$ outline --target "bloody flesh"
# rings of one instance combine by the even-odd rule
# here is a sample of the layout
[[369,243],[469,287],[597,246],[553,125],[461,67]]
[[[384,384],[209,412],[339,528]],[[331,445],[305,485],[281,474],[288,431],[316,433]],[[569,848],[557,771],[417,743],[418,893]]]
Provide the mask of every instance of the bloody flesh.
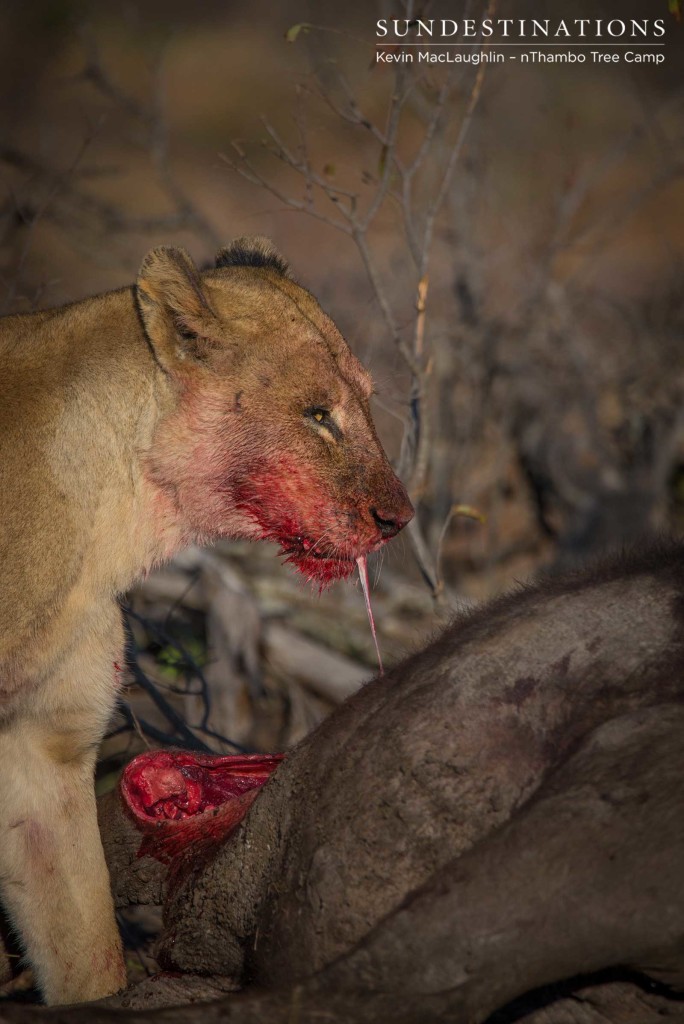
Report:
[[205,849],[224,840],[239,824],[264,784],[283,759],[283,755],[247,755],[225,756],[177,751],[154,751],[140,755],[128,764],[122,776],[120,788],[124,801],[143,836],[138,856],[150,855],[166,863],[187,850]]

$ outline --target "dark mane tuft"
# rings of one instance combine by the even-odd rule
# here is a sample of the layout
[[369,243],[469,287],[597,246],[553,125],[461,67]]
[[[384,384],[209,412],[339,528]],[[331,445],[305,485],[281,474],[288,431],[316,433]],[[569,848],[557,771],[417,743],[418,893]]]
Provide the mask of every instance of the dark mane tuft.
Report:
[[289,266],[270,240],[261,236],[240,237],[218,252],[215,263],[217,268],[236,266],[254,267],[274,270],[284,276],[289,276]]

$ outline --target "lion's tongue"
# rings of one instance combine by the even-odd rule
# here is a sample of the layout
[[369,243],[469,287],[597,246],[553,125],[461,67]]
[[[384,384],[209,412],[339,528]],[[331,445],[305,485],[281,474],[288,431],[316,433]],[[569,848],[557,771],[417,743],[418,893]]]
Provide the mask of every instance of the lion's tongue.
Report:
[[367,563],[367,559],[365,555],[360,555],[356,560],[368,617],[378,659],[379,670],[379,674],[383,676],[383,666],[376,631],[370,599],[368,575]]

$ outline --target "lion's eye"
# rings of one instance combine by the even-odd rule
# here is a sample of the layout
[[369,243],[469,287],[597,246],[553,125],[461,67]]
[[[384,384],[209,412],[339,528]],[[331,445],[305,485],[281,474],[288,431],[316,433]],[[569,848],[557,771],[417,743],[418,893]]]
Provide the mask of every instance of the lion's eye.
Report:
[[342,437],[342,433],[330,412],[323,407],[316,406],[310,408],[305,412],[305,416],[309,419],[314,421],[328,432],[334,439],[338,440]]
[[305,414],[320,424],[327,424],[331,420],[329,411],[321,407],[311,407]]

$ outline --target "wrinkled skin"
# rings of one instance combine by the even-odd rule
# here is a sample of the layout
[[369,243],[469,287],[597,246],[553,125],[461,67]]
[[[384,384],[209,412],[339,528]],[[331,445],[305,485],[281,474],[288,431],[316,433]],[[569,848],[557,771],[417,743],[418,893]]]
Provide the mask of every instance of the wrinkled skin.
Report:
[[[439,640],[351,698],[288,757],[262,792],[242,826],[210,863],[172,894],[167,909],[166,964],[180,970],[201,969],[268,984],[286,984],[319,971],[359,942],[414,889],[454,858],[479,847],[533,798],[551,772],[558,770],[593,731],[612,720],[649,707],[680,701],[684,695],[684,549],[679,548],[611,564],[598,571],[552,581],[503,599],[457,621]],[[224,941],[206,946],[196,923],[200,914],[203,927],[218,928]],[[509,898],[523,900],[522,889]]]
[[[247,987],[244,995],[202,1010],[203,1020],[257,1021],[348,1024],[477,1022],[538,986],[564,982],[563,987],[501,1013],[500,1021],[529,1020],[531,1024],[635,1024],[684,1017],[684,915],[684,546],[662,548],[519,592],[459,619],[440,639],[349,700],[277,767],[236,832],[234,814],[222,839],[176,874],[150,848],[128,805],[111,796],[101,820],[119,902],[158,900],[167,889],[162,956],[170,969],[208,974],[207,994],[238,981]],[[144,1007],[197,997],[197,980],[173,976],[125,996],[123,1005]],[[202,810],[193,821],[173,821],[194,850],[197,826],[212,822]],[[649,992],[649,981],[624,972],[638,971],[666,987]],[[154,775],[154,754],[145,769]]]
[[267,241],[248,238],[218,253],[216,268],[200,274],[183,249],[157,248],[144,259],[136,285],[58,309],[0,320],[0,560],[4,569],[0,597],[0,895],[48,1003],[90,1000],[119,990],[126,978],[97,821],[92,779],[97,749],[114,707],[125,643],[117,598],[146,572],[188,544],[230,537],[276,540],[299,571],[322,587],[352,572],[355,559],[381,546],[407,523],[414,512],[379,443],[369,414],[370,378],[311,295],[292,281],[282,260]]

